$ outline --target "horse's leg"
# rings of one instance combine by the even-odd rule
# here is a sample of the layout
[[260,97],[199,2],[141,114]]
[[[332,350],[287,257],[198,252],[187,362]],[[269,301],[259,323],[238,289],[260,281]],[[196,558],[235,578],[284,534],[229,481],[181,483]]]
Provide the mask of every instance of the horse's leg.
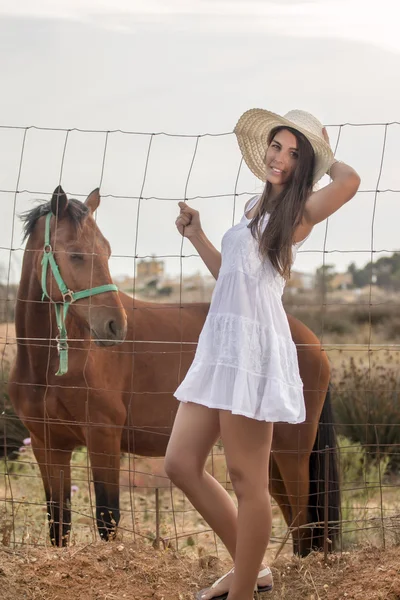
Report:
[[120,459],[121,435],[121,428],[111,426],[107,427],[94,425],[91,429],[88,436],[88,447],[90,458],[93,477],[96,500],[96,511],[97,527],[101,538],[105,540],[112,539],[115,535],[116,528],[119,522],[120,517],[119,500],[119,481]]
[[71,527],[71,472],[70,463],[72,450],[48,449],[39,438],[32,436],[32,448],[40,469],[45,491],[49,524],[49,530],[51,543],[57,546],[61,545],[65,546],[68,544]]
[[[275,437],[273,449],[280,452],[278,463],[292,505],[293,517],[298,528],[315,520],[316,508],[318,500],[318,495],[314,493],[310,498],[310,468],[313,473],[313,479],[321,476],[314,473],[310,459],[317,437],[319,423],[330,379],[330,366],[326,354],[323,350],[317,337],[302,323],[288,314],[288,320],[294,342],[297,346],[299,369],[304,388],[304,398],[306,409],[306,421],[298,426],[280,423],[275,426]],[[294,550],[303,555],[308,554],[316,544],[311,535],[315,533],[315,528],[300,528],[294,535]],[[313,459],[317,458],[314,453]]]
[[[301,456],[294,465],[292,460],[288,460],[282,456],[277,461],[283,476],[293,517],[291,522],[293,539],[293,547],[294,553],[302,556],[308,554],[311,543],[312,531],[310,527],[304,527],[308,521],[309,481],[309,456]],[[308,550],[303,550],[304,546]]]
[[[287,424],[280,423],[275,426],[274,451],[274,456],[284,483],[291,508],[291,524],[293,528],[293,543],[294,553],[302,555],[310,552],[312,533],[311,528],[305,526],[308,522],[308,509],[310,485],[309,464],[311,449],[308,449],[306,440],[315,438],[315,434],[306,434],[307,424],[303,423],[301,427]],[[314,429],[313,424],[309,428]]]
[[269,480],[270,484],[270,493],[277,503],[282,513],[287,526],[290,527],[292,519],[292,514],[291,507],[284,483],[273,453],[271,453],[270,468],[270,476]]

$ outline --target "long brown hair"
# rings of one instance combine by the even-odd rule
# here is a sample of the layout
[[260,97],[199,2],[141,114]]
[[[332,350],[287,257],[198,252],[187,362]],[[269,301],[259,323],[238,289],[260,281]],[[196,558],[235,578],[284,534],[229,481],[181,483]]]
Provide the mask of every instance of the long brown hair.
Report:
[[[253,237],[258,240],[260,254],[263,259],[269,259],[272,265],[285,279],[289,278],[293,259],[292,254],[293,238],[296,227],[302,222],[306,200],[312,192],[315,157],[313,149],[307,138],[300,132],[289,127],[280,126],[271,131],[268,140],[268,147],[279,130],[286,129],[295,135],[298,145],[298,160],[293,175],[282,192],[274,199],[270,199],[271,184],[267,181],[260,201],[257,213],[249,225]],[[263,219],[267,212],[271,215],[264,230],[262,230]]]

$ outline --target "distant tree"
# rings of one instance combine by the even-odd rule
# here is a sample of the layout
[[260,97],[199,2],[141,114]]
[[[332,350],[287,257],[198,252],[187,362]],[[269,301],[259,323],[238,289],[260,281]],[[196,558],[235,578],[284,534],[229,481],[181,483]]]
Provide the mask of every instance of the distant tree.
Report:
[[354,288],[362,288],[370,284],[371,280],[371,268],[368,269],[365,267],[359,270],[356,266],[354,262],[349,265],[347,272],[352,275],[353,283]]
[[334,271],[335,266],[331,264],[323,265],[316,269],[315,278],[315,287],[320,295],[324,295],[326,292],[331,290],[331,282],[336,274],[335,269]]
[[376,262],[369,262],[363,268],[358,269],[354,263],[351,263],[348,268],[348,272],[352,274],[354,286],[360,288],[373,284],[386,289],[396,291],[400,291],[400,252],[396,252],[389,256],[380,257]]

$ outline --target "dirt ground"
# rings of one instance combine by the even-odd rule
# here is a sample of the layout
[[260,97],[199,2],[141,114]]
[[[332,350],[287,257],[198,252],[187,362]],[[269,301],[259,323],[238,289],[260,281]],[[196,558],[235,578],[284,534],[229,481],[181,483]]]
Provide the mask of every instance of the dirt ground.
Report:
[[[138,542],[129,544],[100,543],[64,549],[22,547],[16,551],[6,548],[0,548],[0,599],[5,600],[114,600],[126,598],[133,600],[192,600],[195,592],[210,583],[231,566],[210,555],[197,558],[184,557],[169,550],[156,550],[146,544]],[[331,556],[325,566],[322,555],[313,555],[305,559],[291,558],[279,558],[273,566],[275,589],[268,597],[272,600],[400,600],[400,548],[393,547],[385,551],[370,547],[354,552]]]

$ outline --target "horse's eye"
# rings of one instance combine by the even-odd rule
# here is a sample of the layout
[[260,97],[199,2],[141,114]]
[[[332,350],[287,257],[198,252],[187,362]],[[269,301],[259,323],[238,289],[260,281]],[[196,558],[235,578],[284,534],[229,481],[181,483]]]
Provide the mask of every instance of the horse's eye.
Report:
[[84,259],[84,255],[82,254],[72,253],[70,256],[71,260],[76,261],[83,261]]

